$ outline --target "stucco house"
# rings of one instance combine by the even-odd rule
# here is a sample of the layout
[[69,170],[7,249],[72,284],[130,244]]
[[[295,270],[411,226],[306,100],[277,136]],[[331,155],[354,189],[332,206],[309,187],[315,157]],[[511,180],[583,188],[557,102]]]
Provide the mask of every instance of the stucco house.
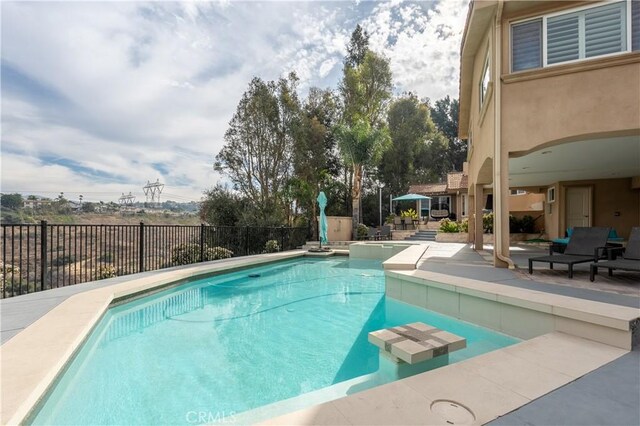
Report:
[[509,256],[509,194],[518,189],[544,194],[544,222],[548,239],[563,236],[566,228],[576,226],[611,226],[624,238],[628,237],[631,227],[640,225],[640,1],[519,1],[475,0],[470,3],[461,50],[459,137],[468,141],[468,180],[470,235],[477,249],[482,247],[481,213],[488,194],[492,194],[495,240],[494,265],[503,267],[512,263]]

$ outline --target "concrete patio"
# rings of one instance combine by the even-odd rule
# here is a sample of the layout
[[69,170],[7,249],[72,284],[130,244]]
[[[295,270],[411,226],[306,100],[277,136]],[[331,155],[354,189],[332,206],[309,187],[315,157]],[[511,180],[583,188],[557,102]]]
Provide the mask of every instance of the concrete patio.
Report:
[[[593,283],[589,281],[588,264],[576,265],[573,279],[568,279],[566,268],[561,265],[552,271],[539,266],[534,269],[533,275],[528,275],[527,262],[528,257],[546,255],[546,249],[532,246],[512,246],[512,258],[518,267],[514,270],[494,268],[491,263],[493,253],[491,245],[481,252],[475,252],[469,244],[431,243],[419,266],[420,269],[486,281],[623,306],[640,308],[640,275],[629,273],[614,273],[614,277],[608,277],[606,271],[601,271]],[[636,344],[632,351],[616,360],[490,423],[497,425],[600,425],[604,424],[619,425],[640,425],[640,344]]]

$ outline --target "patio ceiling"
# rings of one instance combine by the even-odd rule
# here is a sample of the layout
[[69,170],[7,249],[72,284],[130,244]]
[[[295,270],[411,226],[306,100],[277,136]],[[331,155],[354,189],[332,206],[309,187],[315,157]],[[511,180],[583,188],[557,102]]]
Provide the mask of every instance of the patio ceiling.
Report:
[[523,156],[509,159],[509,187],[544,186],[560,181],[567,181],[597,179],[607,179],[640,176],[640,136],[622,137],[573,142],[540,149]]

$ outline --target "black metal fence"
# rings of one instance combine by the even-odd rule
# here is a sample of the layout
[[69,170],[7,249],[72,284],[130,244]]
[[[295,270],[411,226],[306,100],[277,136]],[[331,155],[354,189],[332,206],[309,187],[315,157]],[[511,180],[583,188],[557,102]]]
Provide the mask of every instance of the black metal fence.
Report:
[[289,250],[305,245],[308,228],[274,227],[255,227],[156,225],[89,225],[49,224],[44,221],[39,224],[2,224],[0,238],[2,262],[0,266],[0,293],[2,298],[123,275],[180,265],[235,256],[258,254],[266,251]]

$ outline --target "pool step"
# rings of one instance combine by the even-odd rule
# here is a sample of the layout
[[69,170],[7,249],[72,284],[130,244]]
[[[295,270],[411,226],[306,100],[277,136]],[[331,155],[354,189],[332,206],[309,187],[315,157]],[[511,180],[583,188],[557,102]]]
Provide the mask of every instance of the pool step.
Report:
[[416,241],[435,241],[436,237],[437,231],[433,230],[421,230],[410,236],[405,238],[405,240]]

